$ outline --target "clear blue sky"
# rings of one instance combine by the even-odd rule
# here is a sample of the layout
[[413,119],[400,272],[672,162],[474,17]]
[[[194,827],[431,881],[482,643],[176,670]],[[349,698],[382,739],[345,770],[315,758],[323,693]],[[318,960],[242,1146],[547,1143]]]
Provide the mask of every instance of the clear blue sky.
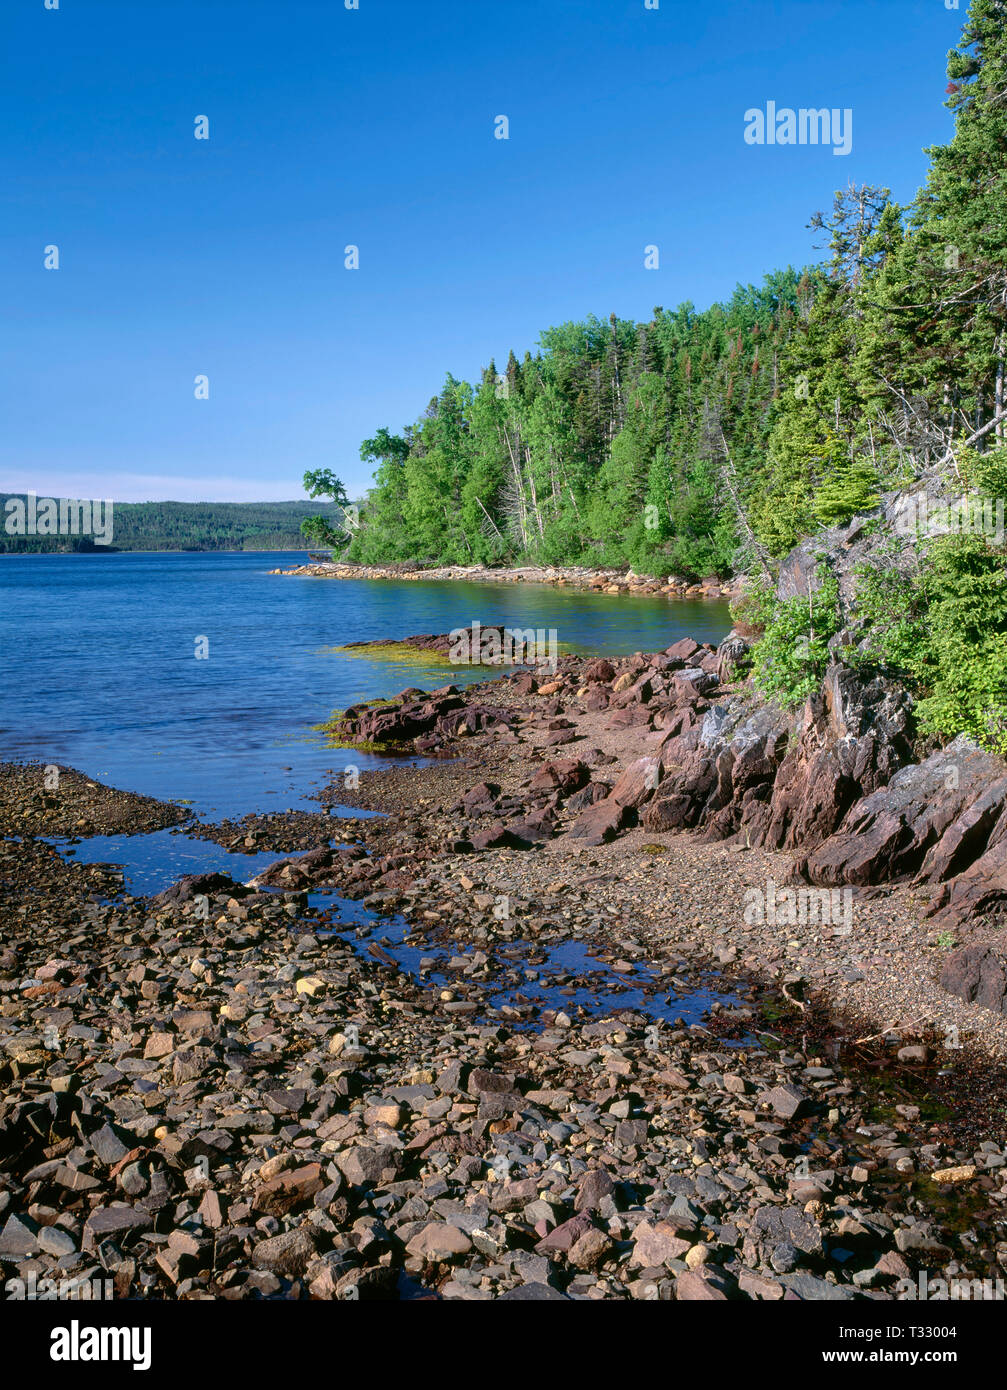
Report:
[[[897,198],[909,199],[925,173],[924,146],[948,138],[944,65],[966,15],[938,0],[662,0],[656,12],[634,0],[362,0],[353,12],[340,0],[62,0],[53,12],[40,0],[5,0],[0,21],[4,159],[0,163],[0,490],[89,497],[251,500],[300,496],[304,469],[332,466],[357,494],[367,482],[358,444],[381,424],[397,430],[420,414],[448,372],[472,380],[491,357],[533,349],[543,327],[591,313],[648,319],[654,305],[707,304],[776,267],[813,258],[808,216],[850,179],[888,184]],[[854,151],[745,145],[744,112],[766,105],[853,108]],[[361,269],[344,269],[343,247],[360,245]],[[644,270],[646,245],[660,246],[661,270]],[[495,116],[510,117],[510,141],[493,139]],[[43,269],[44,247],[59,245],[60,270]],[[210,141],[193,139],[196,116],[210,118]],[[194,399],[196,374],[209,376],[210,400]]]

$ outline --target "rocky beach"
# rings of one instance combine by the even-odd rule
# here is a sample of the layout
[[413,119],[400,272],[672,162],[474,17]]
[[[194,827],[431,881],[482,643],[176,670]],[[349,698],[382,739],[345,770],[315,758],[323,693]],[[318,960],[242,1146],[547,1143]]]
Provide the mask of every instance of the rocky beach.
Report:
[[[52,1282],[110,1281],[116,1297],[155,1300],[908,1300],[924,1278],[996,1280],[1007,1256],[1004,1002],[1007,971],[998,944],[1007,769],[962,739],[942,749],[919,742],[907,694],[884,677],[834,663],[820,692],[790,714],[757,697],[745,680],[749,643],[736,632],[717,648],[683,639],[664,651],[609,658],[562,655],[551,670],[510,669],[462,689],[452,683],[338,711],[329,727],[334,743],[395,754],[385,770],[343,769],[313,811],[269,812],[199,824],[182,807],[105,788],[64,767],[6,764],[0,771],[0,1262],[9,1298]],[[217,871],[187,876],[148,898],[127,894],[116,866],[78,862],[71,850],[94,835],[167,829],[232,851],[276,854],[250,881]],[[403,641],[439,651],[444,639],[428,635]]]
[[660,576],[637,574],[630,568],[606,569],[577,566],[528,565],[511,567],[475,565],[426,566],[411,562],[382,565],[365,565],[334,559],[330,561],[316,561],[271,571],[276,574],[348,580],[446,581],[504,584],[539,584],[610,594],[662,595],[678,598],[706,598],[729,597],[741,591],[733,582],[715,575],[699,581],[675,575]]

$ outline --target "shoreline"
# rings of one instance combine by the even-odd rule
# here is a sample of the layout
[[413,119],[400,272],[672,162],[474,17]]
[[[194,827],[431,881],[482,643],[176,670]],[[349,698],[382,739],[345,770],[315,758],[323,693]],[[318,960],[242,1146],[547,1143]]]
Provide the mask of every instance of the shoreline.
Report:
[[340,562],[307,564],[288,569],[273,569],[270,574],[340,579],[474,582],[479,583],[536,583],[610,594],[630,594],[689,598],[728,599],[736,597],[743,591],[739,582],[711,578],[698,583],[673,576],[662,577],[638,575],[624,569],[596,569],[583,567],[527,566],[492,568],[481,566],[439,566],[426,569],[403,565],[359,565]]
[[[104,867],[73,862],[36,839],[3,839],[0,1057],[8,1098],[0,1114],[10,1204],[0,1218],[2,1272],[47,1277],[58,1247],[70,1273],[107,1272],[121,1296],[165,1298],[736,1299],[899,1298],[900,1283],[941,1267],[980,1278],[1002,1270],[1004,1049],[985,1011],[945,994],[933,1018],[914,1018],[921,999],[936,1000],[925,944],[905,941],[918,913],[910,888],[858,902],[851,939],[787,922],[741,928],[740,905],[752,882],[785,881],[786,854],[707,840],[691,831],[598,820],[614,787],[630,785],[642,746],[669,731],[647,727],[640,680],[671,679],[688,709],[741,691],[715,649],[686,641],[662,669],[628,658],[561,658],[556,677],[516,670],[459,690],[413,691],[344,712],[356,731],[377,719],[430,761],[335,778],[316,813],[252,813],[238,821],[181,826],[182,834],[284,855],[245,886],[220,873],[189,877],[149,899],[123,897]],[[120,820],[129,798],[67,770],[54,807],[0,765],[4,836],[29,815],[91,835]],[[29,1121],[46,1089],[66,1098],[44,1152]],[[26,1211],[29,1189],[36,1206],[64,1213],[54,1235]],[[938,1045],[949,1018],[963,1043],[952,1059]],[[720,673],[701,697],[682,673]],[[17,903],[27,893],[32,929],[18,929]],[[337,804],[366,814],[335,818]]]

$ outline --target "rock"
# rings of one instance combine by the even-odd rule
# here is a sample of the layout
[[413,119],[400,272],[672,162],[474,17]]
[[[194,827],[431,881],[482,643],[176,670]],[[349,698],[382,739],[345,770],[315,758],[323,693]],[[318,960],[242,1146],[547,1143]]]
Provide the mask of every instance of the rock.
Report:
[[578,1237],[568,1252],[568,1262],[577,1268],[587,1270],[596,1270],[613,1254],[615,1247],[613,1242],[606,1232],[596,1228],[591,1228]]
[[402,1151],[389,1145],[365,1146],[358,1145],[336,1154],[335,1161],[349,1183],[355,1186],[367,1186],[395,1180],[403,1165]]
[[263,1182],[256,1190],[253,1200],[254,1209],[277,1217],[281,1217],[306,1205],[324,1185],[320,1165],[315,1162],[292,1171],[280,1173]]
[[126,1157],[131,1150],[122,1142],[109,1124],[104,1124],[91,1133],[88,1140],[90,1147],[101,1163],[108,1167],[112,1167]]
[[683,638],[666,649],[666,655],[674,661],[685,663],[693,659],[702,649],[699,644],[690,638]]
[[518,835],[510,828],[498,821],[488,828],[472,836],[472,845],[475,850],[480,851],[496,848],[508,848],[525,849],[529,848],[529,842]]
[[784,1084],[764,1093],[759,1099],[770,1106],[776,1114],[782,1118],[788,1119],[796,1117],[806,1108],[808,1103],[806,1095],[798,1088],[790,1084]]
[[315,1255],[317,1244],[315,1236],[306,1226],[265,1239],[257,1243],[252,1250],[251,1261],[254,1267],[291,1279],[303,1276]]
[[581,813],[567,832],[567,838],[577,841],[586,846],[600,845],[614,839],[620,831],[632,823],[634,814],[630,808],[609,797],[594,804]]
[[593,1222],[589,1213],[581,1212],[568,1220],[561,1223],[539,1241],[535,1248],[541,1254],[567,1253],[578,1239],[593,1227]]
[[494,1093],[511,1094],[516,1090],[516,1080],[514,1074],[500,1073],[484,1068],[473,1068],[467,1077],[466,1088],[471,1095],[480,1095],[484,1093]]
[[947,958],[940,972],[939,983],[945,990],[971,1003],[975,1003],[998,1014],[1007,1013],[1007,959],[992,947],[980,945],[959,948]]
[[751,664],[750,645],[747,639],[732,631],[721,643],[717,650],[717,678],[720,683],[729,684],[743,676]]
[[610,661],[605,658],[599,658],[588,663],[585,667],[583,673],[583,680],[588,683],[608,683],[614,681],[616,674],[616,669]]
[[210,897],[225,892],[234,897],[238,897],[248,894],[251,890],[236,882],[227,874],[214,872],[184,876],[162,892],[151,899],[151,906],[156,909],[176,903],[189,902],[199,896]]
[[849,1301],[857,1296],[853,1291],[807,1273],[802,1273],[784,1275],[781,1280],[786,1290],[785,1299],[796,1299],[802,1301]]
[[705,1267],[697,1270],[680,1273],[675,1280],[675,1297],[677,1301],[727,1301],[730,1296],[731,1284],[721,1272]]
[[406,1247],[409,1253],[430,1262],[449,1261],[465,1255],[472,1249],[472,1242],[462,1230],[455,1226],[443,1223],[431,1223],[409,1241]]
[[39,1227],[29,1216],[12,1214],[8,1218],[0,1235],[0,1261],[16,1261],[30,1256],[36,1253],[40,1247],[38,1238]]
[[789,1246],[797,1255],[820,1257],[823,1253],[822,1235],[819,1229],[799,1208],[763,1205],[757,1209],[744,1240],[743,1255],[746,1264],[754,1268],[762,1264],[770,1264],[773,1256],[779,1245]]
[[536,773],[529,784],[530,791],[557,791],[563,796],[570,795],[586,784],[590,778],[589,768],[582,762],[575,759],[546,762]]
[[499,1296],[496,1301],[570,1301],[567,1295],[547,1284],[538,1282],[532,1282],[509,1290]]
[[974,1165],[960,1165],[935,1171],[931,1175],[934,1181],[944,1185],[955,1185],[969,1181],[976,1177],[978,1169]]
[[596,1211],[605,1199],[614,1195],[616,1189],[612,1178],[605,1169],[597,1168],[585,1173],[579,1184],[575,1205],[576,1211]]
[[77,1248],[73,1237],[68,1231],[59,1226],[54,1225],[40,1228],[38,1235],[38,1244],[41,1250],[57,1259],[74,1253]]
[[653,795],[660,782],[663,771],[660,758],[656,756],[645,756],[635,761],[626,768],[613,787],[610,800],[624,807],[638,808]]
[[148,1213],[127,1205],[95,1208],[90,1214],[84,1226],[81,1249],[85,1251],[94,1250],[110,1237],[119,1245],[143,1231],[151,1229],[152,1221]]
[[645,1220],[635,1228],[633,1253],[630,1262],[639,1267],[647,1268],[665,1264],[670,1260],[682,1258],[690,1248],[692,1241],[679,1237],[676,1227],[664,1221],[653,1223]]
[[886,785],[852,805],[838,831],[809,856],[802,868],[810,882],[830,886],[842,883],[865,884],[896,880],[918,874],[929,851],[935,850],[935,862],[942,862],[935,848],[967,807],[1000,771],[998,760],[978,750],[963,737],[921,763],[910,764],[895,771]]

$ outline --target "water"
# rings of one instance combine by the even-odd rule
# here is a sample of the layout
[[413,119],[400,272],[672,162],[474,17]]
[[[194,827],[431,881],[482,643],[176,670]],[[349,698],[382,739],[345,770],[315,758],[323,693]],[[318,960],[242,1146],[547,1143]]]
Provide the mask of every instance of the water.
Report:
[[227,874],[237,882],[246,882],[281,858],[290,857],[271,851],[248,853],[228,850],[214,842],[188,836],[177,828],[136,835],[95,836],[75,842],[62,837],[50,837],[47,842],[54,845],[64,858],[74,858],[83,863],[110,863],[123,867],[123,891],[134,896],[154,896],[187,875],[219,872]]
[[[660,649],[685,636],[719,642],[730,626],[725,602],[602,595],[533,585],[342,581],[267,574],[294,561],[290,554],[122,554],[118,555],[6,557],[0,563],[0,758],[65,763],[114,786],[189,805],[200,817],[238,817],[250,811],[317,807],[310,794],[350,763],[366,768],[384,761],[372,755],[330,748],[313,726],[359,700],[392,695],[405,688],[485,679],[486,671],[351,657],[331,650],[347,642],[444,632],[473,623],[555,629],[558,641],[576,652],[617,654]],[[699,1020],[712,1002],[735,1000],[703,989],[676,996],[645,963],[622,975],[588,954],[583,942],[512,943],[498,956],[505,980],[484,992],[484,1008],[513,1010],[514,1027],[537,1027],[541,1010],[576,1006],[591,1015],[630,1008],[653,1018]],[[123,892],[145,896],[157,893],[186,873],[221,871],[245,882],[282,855],[235,853],[181,831],[52,840],[63,856],[123,866]],[[364,954],[373,945],[430,985],[449,983],[462,968],[435,942],[413,945],[405,919],[380,917],[351,900],[312,894],[309,908]],[[208,660],[194,657],[199,639],[208,642]],[[531,958],[537,978],[520,973]]]
[[[558,640],[583,653],[619,653],[660,649],[683,636],[718,642],[730,628],[726,602],[601,595],[540,585],[328,580],[267,574],[268,570],[301,561],[289,553],[127,554],[3,557],[0,565],[0,758],[65,763],[113,786],[188,804],[200,815],[215,818],[292,807],[317,808],[309,794],[350,763],[367,769],[382,761],[374,756],[329,748],[312,726],[359,700],[394,694],[408,686],[433,687],[485,678],[485,671],[346,657],[330,649],[350,641],[446,632],[474,621],[557,630]],[[196,641],[208,639],[208,660],[195,659]]]
[[[543,1011],[576,1011],[578,1016],[601,1017],[629,1010],[655,1021],[699,1024],[715,1003],[729,1009],[741,1008],[745,1001],[735,993],[697,985],[678,991],[661,977],[660,968],[646,961],[635,961],[630,970],[617,971],[594,955],[591,945],[575,938],[542,944],[520,940],[481,948],[504,973],[522,971],[533,961],[536,978],[486,988],[475,1022],[489,1022],[488,1010],[510,1009],[509,1025],[519,1030],[541,1028]],[[444,950],[432,938],[415,945],[415,929],[399,914],[380,917],[358,902],[331,894],[310,892],[305,924],[345,940],[364,958],[374,960],[371,945],[379,946],[385,963],[395,962],[401,970],[433,988],[466,981],[465,967],[474,953],[456,943]],[[743,1046],[750,1036],[737,1040],[720,1039],[723,1046]]]

